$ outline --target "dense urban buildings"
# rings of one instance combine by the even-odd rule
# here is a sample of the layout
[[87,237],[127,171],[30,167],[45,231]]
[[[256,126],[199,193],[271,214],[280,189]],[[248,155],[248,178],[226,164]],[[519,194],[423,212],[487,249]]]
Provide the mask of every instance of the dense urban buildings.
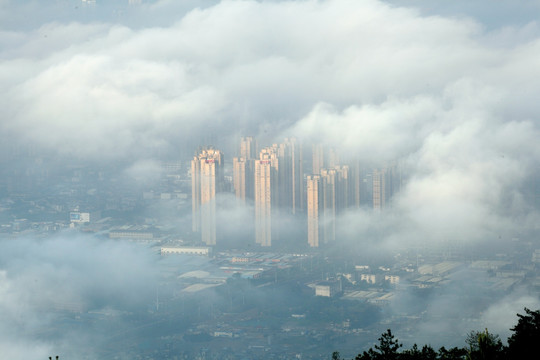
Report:
[[[263,247],[270,247],[280,240],[280,232],[286,218],[294,219],[305,227],[303,243],[313,247],[326,246],[335,242],[339,231],[337,220],[339,214],[349,208],[369,207],[377,211],[384,209],[393,194],[399,190],[401,178],[400,169],[395,165],[373,169],[362,168],[358,162],[353,163],[352,170],[349,165],[339,163],[340,156],[335,149],[327,149],[321,144],[311,145],[311,172],[304,173],[303,145],[295,138],[287,138],[282,142],[263,148],[257,153],[257,141],[252,137],[241,137],[238,156],[234,157],[232,163],[232,188],[239,204],[253,206],[253,216],[245,219],[246,223],[253,222],[254,230],[252,241]],[[192,163],[193,232],[201,232],[201,241],[207,245],[216,245],[216,206],[215,201],[216,189],[224,190],[223,157],[219,150],[202,150]]]

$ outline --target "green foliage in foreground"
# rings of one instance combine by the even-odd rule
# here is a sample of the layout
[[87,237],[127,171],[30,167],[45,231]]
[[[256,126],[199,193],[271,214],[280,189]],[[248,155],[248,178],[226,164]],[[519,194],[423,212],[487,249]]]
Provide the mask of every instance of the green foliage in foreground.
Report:
[[[511,329],[513,333],[508,339],[508,346],[503,345],[498,335],[489,333],[487,329],[483,331],[474,331],[469,334],[466,339],[467,346],[462,348],[455,347],[450,349],[443,347],[436,351],[429,345],[425,345],[420,349],[415,343],[411,348],[400,351],[402,344],[395,338],[390,329],[383,333],[379,339],[379,344],[356,356],[354,360],[465,360],[540,359],[540,348],[537,344],[540,340],[540,310],[532,311],[525,307],[525,315],[518,314],[518,323]],[[339,352],[334,352],[331,360],[341,360]]]

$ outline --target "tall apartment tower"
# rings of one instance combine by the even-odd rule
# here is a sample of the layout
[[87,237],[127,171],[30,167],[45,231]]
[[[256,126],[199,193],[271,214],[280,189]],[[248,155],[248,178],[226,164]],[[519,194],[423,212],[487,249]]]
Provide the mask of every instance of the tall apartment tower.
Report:
[[323,210],[322,216],[323,220],[323,243],[327,244],[335,241],[336,227],[337,200],[336,195],[339,185],[337,182],[337,175],[335,169],[322,169],[321,174],[323,190],[322,206]]
[[277,214],[296,214],[304,211],[305,203],[302,156],[302,148],[295,138],[287,138],[280,144],[275,144],[260,151],[259,159],[254,162],[254,193],[256,219],[255,223],[256,235],[256,242],[263,246],[272,246],[272,240],[278,240],[280,226]]
[[319,247],[319,235],[321,231],[322,220],[320,223],[319,219],[322,214],[322,205],[323,193],[321,183],[321,179],[319,175],[315,175],[311,176],[307,176],[306,190],[307,198],[307,215],[308,237],[308,244],[312,247]]
[[304,190],[302,148],[298,141],[294,138],[286,138],[282,144],[273,144],[272,149],[277,154],[279,161],[279,178],[278,182],[279,192],[279,197],[277,203],[281,210],[287,213],[296,214],[302,212],[304,208]]
[[[249,197],[249,192],[248,194],[250,188],[249,184],[250,174],[250,165],[249,161],[242,157],[234,157],[233,160],[233,179],[234,191],[236,196],[238,200],[245,203],[247,197]],[[253,194],[253,191],[250,193]]]
[[387,179],[386,183],[387,193],[387,199],[392,197],[401,190],[402,182],[402,171],[401,166],[399,162],[395,162],[387,167]]
[[353,200],[351,197],[349,182],[350,175],[349,167],[345,165],[345,166],[336,165],[334,168],[336,172],[336,208],[338,212],[339,212],[353,205]]
[[387,207],[391,198],[401,189],[402,181],[402,175],[399,163],[393,163],[382,169],[373,169],[373,209],[379,211]]
[[291,208],[293,215],[304,211],[304,191],[303,166],[302,145],[294,138],[285,139],[286,152],[286,156],[289,162],[288,166],[290,170],[290,177],[287,182],[290,187]]
[[240,201],[244,202],[248,199],[254,199],[254,162],[256,158],[256,141],[251,137],[242,137],[240,144],[240,156],[233,158],[233,182],[235,194]]
[[312,173],[316,175],[320,174],[320,170],[324,168],[324,154],[323,145],[321,144],[316,144],[312,145]]
[[240,157],[244,158],[245,159],[256,159],[257,157],[257,144],[256,139],[255,141],[253,137],[242,137],[240,143]]
[[203,149],[198,155],[194,157],[191,163],[192,179],[192,231],[201,233],[201,240],[207,245],[216,245],[216,203],[215,198],[217,193],[221,191],[224,185],[223,174],[223,155],[219,150],[211,149]]
[[373,210],[380,211],[385,208],[386,202],[386,169],[374,169],[372,176],[373,186],[372,190],[373,196]]
[[276,204],[278,196],[278,182],[279,160],[274,147],[261,150],[259,159],[255,161],[254,171],[255,189],[255,241],[262,246],[272,246],[272,232],[273,228],[272,217],[272,212],[276,210]]
[[347,166],[337,166],[331,169],[321,169],[320,175],[308,176],[307,181],[307,202],[308,224],[308,244],[313,247],[317,247],[323,244],[332,243],[336,238],[336,220],[339,213],[347,207],[348,201],[348,172],[349,170]]
[[363,200],[361,194],[363,178],[363,173],[360,167],[360,164],[358,160],[354,160],[351,165],[348,183],[349,185],[348,191],[349,201],[349,206],[357,208],[360,207],[361,199]]

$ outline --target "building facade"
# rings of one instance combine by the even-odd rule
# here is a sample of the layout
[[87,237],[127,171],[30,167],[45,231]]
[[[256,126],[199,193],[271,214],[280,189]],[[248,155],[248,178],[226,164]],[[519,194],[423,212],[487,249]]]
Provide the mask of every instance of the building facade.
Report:
[[278,181],[279,161],[278,157],[273,148],[268,148],[261,150],[259,159],[255,161],[255,172],[254,176],[255,180],[255,241],[262,246],[272,246],[272,212],[276,210],[276,201],[278,193]]
[[223,173],[223,155],[220,150],[210,149],[203,149],[198,155],[194,157],[191,163],[192,179],[192,231],[201,233],[201,241],[207,245],[216,245],[216,194],[222,191],[224,186]]

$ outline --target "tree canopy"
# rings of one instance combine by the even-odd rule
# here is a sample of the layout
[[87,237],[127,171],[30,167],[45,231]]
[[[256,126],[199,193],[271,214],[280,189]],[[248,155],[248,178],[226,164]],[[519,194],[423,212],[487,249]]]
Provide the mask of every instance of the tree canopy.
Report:
[[[465,341],[467,346],[462,348],[456,347],[449,349],[442,347],[436,352],[430,345],[425,345],[420,349],[416,343],[411,348],[400,351],[402,344],[395,337],[390,329],[382,334],[377,345],[357,355],[354,360],[491,360],[508,359],[512,360],[525,359],[540,359],[540,347],[536,345],[540,339],[540,310],[533,311],[525,308],[525,314],[518,314],[518,323],[510,330],[514,333],[508,338],[508,346],[504,346],[498,335],[490,333],[487,328],[483,331],[473,331],[469,333]],[[339,352],[333,352],[332,360],[341,360]]]

